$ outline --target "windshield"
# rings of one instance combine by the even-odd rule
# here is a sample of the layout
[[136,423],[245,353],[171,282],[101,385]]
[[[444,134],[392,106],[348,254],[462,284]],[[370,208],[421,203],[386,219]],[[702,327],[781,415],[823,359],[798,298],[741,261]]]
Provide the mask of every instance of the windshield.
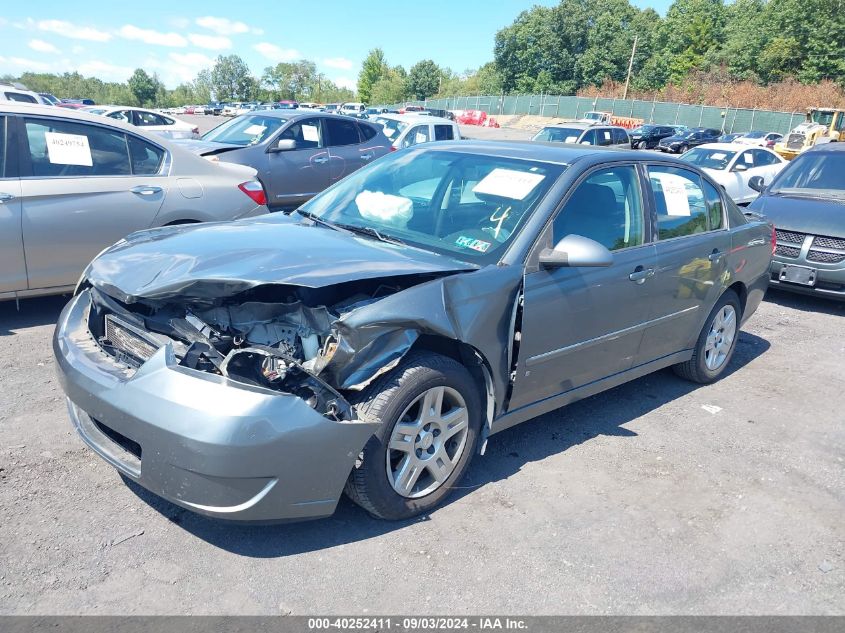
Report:
[[748,138],[752,139],[763,138],[766,134],[765,132],[759,131],[753,131],[747,133],[742,137],[744,138]]
[[602,113],[598,112],[587,112],[583,118],[587,120],[601,120],[602,118]]
[[790,194],[845,199],[845,152],[810,152],[799,155],[778,175],[772,184],[771,193]]
[[834,113],[831,111],[817,111],[812,112],[810,117],[813,122],[819,124],[826,126],[830,126],[830,125],[833,120]]
[[698,147],[691,150],[682,155],[679,159],[704,168],[708,168],[718,170],[722,170],[726,169],[731,160],[736,154],[736,152],[719,149],[710,149]]
[[107,110],[106,108],[88,107],[84,107],[86,108],[82,108],[83,111],[94,114],[99,115],[101,115],[108,111]]
[[278,117],[262,115],[243,115],[230,120],[213,129],[202,136],[202,140],[211,141],[242,146],[249,146],[261,143],[274,134],[288,119]]
[[695,132],[692,130],[679,130],[681,131],[676,131],[675,136],[674,134],[675,137],[685,139],[691,137]]
[[400,240],[406,244],[474,263],[491,263],[497,261],[522,224],[564,170],[563,166],[537,162],[463,153],[410,148],[387,156],[367,168],[359,170],[317,196],[300,208],[301,213],[311,214],[326,222],[377,231],[386,240]]
[[578,139],[584,130],[575,128],[553,127],[548,127],[543,129],[534,136],[531,140],[538,141],[561,142],[568,143],[577,143]]
[[410,124],[395,120],[381,117],[375,119],[375,122],[381,124],[383,127],[383,131],[389,140],[393,141],[397,139],[403,130],[407,128]]
[[642,134],[649,133],[657,127],[653,125],[643,125],[632,130],[630,134]]

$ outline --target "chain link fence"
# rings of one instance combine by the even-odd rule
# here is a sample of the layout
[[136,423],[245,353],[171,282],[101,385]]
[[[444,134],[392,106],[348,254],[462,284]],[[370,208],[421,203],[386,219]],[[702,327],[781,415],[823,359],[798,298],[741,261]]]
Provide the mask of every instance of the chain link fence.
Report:
[[[580,118],[586,112],[593,110],[612,112],[616,116],[638,118],[647,123],[717,128],[727,133],[760,130],[787,133],[806,117],[803,113],[730,108],[669,102],[544,95],[489,95],[485,96],[466,96],[409,102],[407,104],[419,105],[427,108],[450,110],[482,110],[493,116],[510,115],[533,115],[574,119]],[[406,104],[394,104],[391,108],[398,108]]]

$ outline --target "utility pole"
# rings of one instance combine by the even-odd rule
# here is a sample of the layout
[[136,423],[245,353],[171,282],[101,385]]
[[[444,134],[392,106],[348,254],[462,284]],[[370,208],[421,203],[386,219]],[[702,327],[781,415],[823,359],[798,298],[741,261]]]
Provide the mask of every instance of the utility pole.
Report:
[[636,35],[633,43],[631,55],[627,72],[626,81],[623,96],[623,100],[627,99],[627,95],[632,69],[638,39],[638,35]]

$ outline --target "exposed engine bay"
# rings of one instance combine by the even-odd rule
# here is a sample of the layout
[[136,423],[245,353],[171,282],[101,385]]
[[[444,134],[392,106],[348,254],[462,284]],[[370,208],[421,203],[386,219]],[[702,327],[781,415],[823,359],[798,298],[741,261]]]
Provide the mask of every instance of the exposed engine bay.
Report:
[[352,416],[348,405],[332,381],[333,372],[325,370],[337,353],[341,336],[337,324],[344,316],[402,290],[440,276],[435,274],[363,280],[316,289],[292,286],[273,285],[261,286],[212,302],[203,299],[139,301],[127,305],[96,288],[90,288],[89,331],[102,349],[131,370],[136,370],[163,346],[169,343],[180,366],[219,375],[238,382],[292,394],[301,398],[313,408],[334,419],[348,419]]

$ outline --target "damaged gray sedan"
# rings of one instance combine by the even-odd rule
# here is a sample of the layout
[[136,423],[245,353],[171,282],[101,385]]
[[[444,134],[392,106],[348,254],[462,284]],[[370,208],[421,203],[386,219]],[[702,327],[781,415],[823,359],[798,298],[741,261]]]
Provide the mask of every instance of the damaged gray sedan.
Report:
[[261,521],[314,518],[332,514],[343,491],[374,516],[398,520],[430,510],[445,498],[492,434],[569,403],[665,367],[702,384],[718,379],[730,362],[741,324],[756,310],[767,285],[773,229],[763,222],[748,220],[707,176],[692,166],[659,155],[528,143],[463,142],[425,145],[387,156],[326,190],[290,216],[276,214],[234,222],[162,228],[135,233],[103,252],[90,264],[56,328],[54,347],[72,421],[84,441],[129,479],[180,506],[213,517]]

